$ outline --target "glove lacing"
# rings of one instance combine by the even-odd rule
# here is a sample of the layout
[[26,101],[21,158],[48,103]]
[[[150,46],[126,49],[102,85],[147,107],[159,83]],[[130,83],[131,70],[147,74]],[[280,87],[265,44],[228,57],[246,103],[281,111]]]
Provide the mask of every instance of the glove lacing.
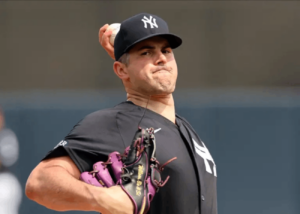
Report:
[[[107,165],[112,164],[111,159],[111,157],[109,157],[107,161],[100,164],[105,167],[103,169],[104,171],[107,167]],[[98,171],[96,166],[94,166],[92,171],[91,171],[87,173],[92,174],[93,177],[95,177],[96,173],[100,172]]]
[[[172,162],[173,161],[177,159],[177,157],[173,157],[175,158],[172,158],[162,165],[160,165],[159,161],[155,158],[154,158],[149,159],[157,164],[158,171],[159,170],[161,173],[164,170],[165,166]],[[155,178],[154,181],[158,187],[162,187],[166,184],[170,177],[171,176],[167,176],[167,178],[163,181],[164,180],[159,181],[158,182]],[[152,164],[149,166],[153,168],[156,165]]]

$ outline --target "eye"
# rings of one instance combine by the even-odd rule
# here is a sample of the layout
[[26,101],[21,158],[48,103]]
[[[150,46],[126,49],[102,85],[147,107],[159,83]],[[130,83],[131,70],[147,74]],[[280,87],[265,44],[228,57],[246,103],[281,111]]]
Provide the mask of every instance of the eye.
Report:
[[146,52],[142,52],[141,55],[148,55],[149,53],[149,51],[144,51]]
[[171,53],[172,52],[168,49],[161,51],[165,54]]

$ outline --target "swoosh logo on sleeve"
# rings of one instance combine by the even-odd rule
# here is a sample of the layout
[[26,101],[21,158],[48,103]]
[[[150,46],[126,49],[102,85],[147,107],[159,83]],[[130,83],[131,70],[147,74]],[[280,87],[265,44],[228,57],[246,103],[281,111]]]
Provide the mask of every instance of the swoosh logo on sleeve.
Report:
[[156,133],[161,130],[161,128],[157,128],[159,129],[154,130],[154,133]]

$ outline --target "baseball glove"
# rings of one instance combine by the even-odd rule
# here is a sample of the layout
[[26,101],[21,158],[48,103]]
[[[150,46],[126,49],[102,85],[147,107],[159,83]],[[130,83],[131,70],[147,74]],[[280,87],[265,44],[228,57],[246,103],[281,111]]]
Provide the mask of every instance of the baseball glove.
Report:
[[176,156],[165,163],[166,164],[161,165],[156,158],[156,144],[153,127],[145,129],[139,128],[134,137],[130,146],[126,148],[123,154],[116,152],[110,153],[106,162],[98,162],[93,165],[93,171],[89,172],[83,172],[80,177],[80,180],[95,186],[104,187],[110,187],[116,185],[120,185],[121,187],[131,199],[134,205],[134,214],[146,214],[150,208],[150,204],[158,190],[165,185],[169,178],[169,176],[163,181],[161,177],[161,174],[167,164],[176,159]]

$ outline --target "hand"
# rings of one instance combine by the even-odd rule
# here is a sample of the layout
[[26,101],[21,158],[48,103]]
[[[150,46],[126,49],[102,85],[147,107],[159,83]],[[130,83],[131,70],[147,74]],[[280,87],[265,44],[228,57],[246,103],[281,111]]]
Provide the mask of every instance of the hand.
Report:
[[[134,210],[134,208],[133,203],[129,197],[122,189],[119,185],[118,185],[107,188],[103,188],[103,194],[100,195],[100,205],[103,209],[101,213],[102,214],[133,214]],[[96,188],[100,188],[102,187],[98,187]]]
[[115,60],[114,51],[114,47],[110,44],[109,39],[110,41],[110,37],[112,33],[112,31],[111,30],[107,31],[105,30],[107,29],[109,25],[107,24],[106,24],[100,28],[99,33],[99,42],[101,45],[106,51],[110,57],[114,60]]
[[155,153],[156,143],[154,133],[154,128],[151,127],[146,129],[139,128],[136,132],[130,146],[125,149],[123,155],[116,151],[109,154],[106,162],[100,161],[94,164],[93,165],[93,171],[87,172],[82,172],[79,179],[92,186],[89,188],[95,188],[92,194],[94,199],[91,207],[96,207],[95,211],[98,211],[103,214],[115,214],[119,213],[124,214],[133,214],[133,212],[142,214],[146,214],[150,208],[150,204],[157,191],[167,183],[169,176],[163,181],[161,178],[161,174],[167,164],[176,159],[176,157],[173,158],[161,165],[156,158]]

